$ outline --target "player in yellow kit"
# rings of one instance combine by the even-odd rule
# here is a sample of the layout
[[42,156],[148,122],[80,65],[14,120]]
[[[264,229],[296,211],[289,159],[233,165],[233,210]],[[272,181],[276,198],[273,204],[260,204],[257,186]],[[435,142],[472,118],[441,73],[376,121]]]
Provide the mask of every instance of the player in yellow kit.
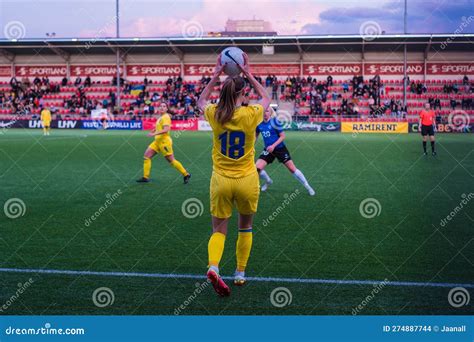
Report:
[[179,161],[174,158],[172,144],[172,140],[170,135],[171,125],[171,118],[168,112],[168,105],[165,103],[161,103],[159,109],[161,114],[156,123],[155,129],[150,133],[146,135],[156,139],[149,145],[144,154],[143,177],[137,180],[137,182],[146,183],[150,181],[151,163],[151,159],[158,153],[162,154],[169,163],[183,175],[184,179],[184,184],[188,183],[191,177],[191,175],[183,166]]
[[221,90],[218,104],[206,104],[223,70],[219,56],[213,77],[202,93],[197,104],[204,112],[205,118],[213,129],[213,170],[210,185],[210,203],[213,231],[208,244],[208,269],[207,276],[219,296],[230,296],[230,289],[225,283],[219,274],[219,263],[222,257],[227,231],[228,222],[235,205],[239,213],[239,230],[236,248],[237,267],[234,277],[234,284],[242,286],[245,282],[245,272],[252,245],[252,228],[253,216],[257,210],[259,195],[259,177],[254,162],[254,146],[256,138],[255,131],[257,126],[263,119],[263,113],[268,107],[271,101],[263,86],[257,82],[250,72],[248,57],[244,55],[245,64],[239,67],[261,98],[260,103],[253,105],[243,106],[246,84],[244,78],[237,76],[227,78],[224,82]]
[[43,135],[45,136],[49,136],[50,134],[51,114],[50,110],[46,107],[41,111],[40,118],[42,122],[43,130]]

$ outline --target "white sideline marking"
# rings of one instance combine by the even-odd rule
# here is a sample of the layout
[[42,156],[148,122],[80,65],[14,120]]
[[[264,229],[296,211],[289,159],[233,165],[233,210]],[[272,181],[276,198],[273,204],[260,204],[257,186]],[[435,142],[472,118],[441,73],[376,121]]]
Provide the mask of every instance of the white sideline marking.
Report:
[[[62,270],[44,269],[28,269],[6,268],[0,268],[0,273],[28,273],[51,274],[70,275],[89,276],[87,275],[98,276],[127,277],[163,278],[164,279],[174,278],[189,279],[206,279],[205,275],[181,274],[165,274],[161,273],[113,272],[85,271]],[[262,277],[247,277],[247,280],[261,282],[276,282],[320,284],[362,285],[379,285],[385,281],[367,280],[348,280],[326,279],[296,278]],[[408,286],[435,287],[450,288],[455,287],[474,288],[474,284],[450,283],[437,283],[398,281],[387,281],[384,285],[391,286]],[[231,280],[234,277],[225,276],[222,278]]]

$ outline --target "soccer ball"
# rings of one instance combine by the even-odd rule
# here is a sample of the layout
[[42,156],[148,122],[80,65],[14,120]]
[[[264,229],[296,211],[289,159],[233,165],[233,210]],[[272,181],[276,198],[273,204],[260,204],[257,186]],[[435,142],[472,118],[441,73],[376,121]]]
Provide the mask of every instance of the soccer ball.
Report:
[[244,52],[240,49],[236,47],[228,47],[222,51],[221,56],[221,62],[224,66],[224,72],[229,76],[235,76],[240,74],[240,70],[237,64],[244,66]]

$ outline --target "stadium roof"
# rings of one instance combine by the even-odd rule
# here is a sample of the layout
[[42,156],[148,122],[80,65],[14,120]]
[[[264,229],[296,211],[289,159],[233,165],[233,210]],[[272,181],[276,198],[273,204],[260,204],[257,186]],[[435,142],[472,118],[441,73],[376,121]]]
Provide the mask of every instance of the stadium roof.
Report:
[[380,35],[375,37],[356,35],[293,36],[225,37],[219,37],[185,38],[181,37],[157,38],[99,38],[40,39],[0,40],[0,54],[10,56],[36,53],[38,49],[43,49],[45,54],[82,54],[86,52],[93,54],[109,54],[115,52],[116,48],[129,53],[174,53],[178,54],[218,52],[224,46],[236,45],[248,52],[262,52],[262,45],[273,45],[276,53],[334,52],[384,52],[403,51],[403,47],[406,43],[409,52],[451,51],[462,52],[474,52],[474,34],[463,34],[401,35]]

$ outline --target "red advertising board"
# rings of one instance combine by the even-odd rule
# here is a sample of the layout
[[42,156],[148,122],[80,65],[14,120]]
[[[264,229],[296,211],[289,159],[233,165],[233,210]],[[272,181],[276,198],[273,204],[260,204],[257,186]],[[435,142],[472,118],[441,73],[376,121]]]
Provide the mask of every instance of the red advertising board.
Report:
[[5,65],[6,66],[2,65],[0,67],[0,77],[11,77],[11,66]]
[[30,66],[26,66],[16,65],[15,68],[15,76],[18,77],[63,77],[67,75],[67,65],[44,65]]
[[303,64],[303,75],[330,75],[334,76],[343,75],[351,75],[349,76],[358,75],[362,75],[362,68],[361,64],[355,63],[340,63],[336,64]]
[[[198,120],[193,120],[190,119],[186,120],[172,120],[171,130],[177,130],[175,131],[186,130],[197,130],[198,128]],[[156,119],[146,119],[141,121],[143,121],[143,129],[146,130],[151,130],[155,129]]]
[[[254,74],[261,75],[300,75],[300,68],[299,64],[251,64],[251,70]],[[214,64],[186,64],[184,70],[185,76],[210,76],[214,71]]]
[[[364,66],[365,75],[404,75],[404,70],[403,63],[366,63]],[[407,71],[408,75],[422,75],[424,72],[424,63],[408,63],[407,67]]]
[[[116,76],[117,72],[116,65],[111,64],[109,65],[71,65],[70,71],[72,76],[81,76],[100,77],[107,76],[111,77]],[[120,67],[121,74],[123,72],[122,67]]]
[[176,76],[180,75],[181,71],[181,66],[178,64],[164,64],[158,65],[127,65],[127,76],[131,77],[136,76]]
[[186,64],[184,67],[184,75],[187,76],[204,76],[202,75],[208,76],[212,75],[214,71],[214,64]]
[[427,63],[427,74],[436,75],[474,75],[474,63]]

